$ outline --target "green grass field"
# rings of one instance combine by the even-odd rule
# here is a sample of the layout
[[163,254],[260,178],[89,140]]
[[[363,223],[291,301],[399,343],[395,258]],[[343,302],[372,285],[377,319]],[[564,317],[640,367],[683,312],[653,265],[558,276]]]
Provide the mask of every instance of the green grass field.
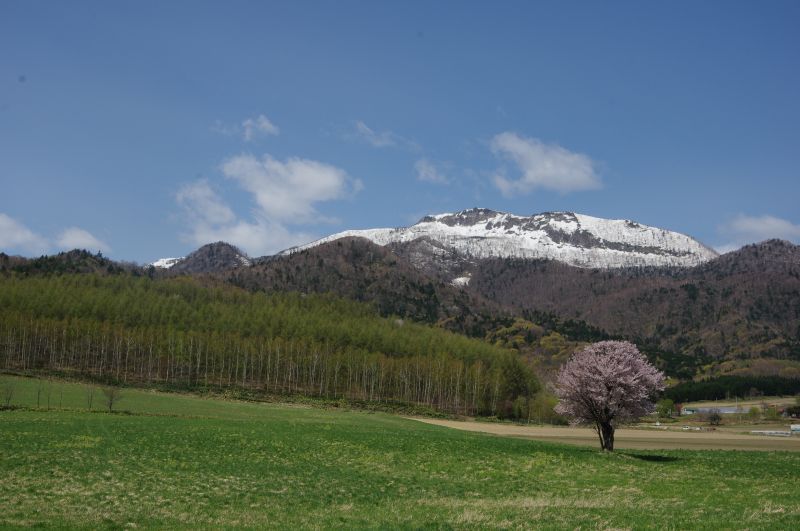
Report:
[[[132,415],[85,411],[85,385],[56,382],[62,410],[24,409],[0,411],[0,526],[99,527],[165,527],[402,528],[528,527],[547,528],[796,528],[800,515],[800,454],[785,452],[691,451],[623,451],[608,455],[592,449],[458,431],[381,414],[235,402],[126,390],[119,407]],[[35,406],[37,380],[15,379],[15,405]]]

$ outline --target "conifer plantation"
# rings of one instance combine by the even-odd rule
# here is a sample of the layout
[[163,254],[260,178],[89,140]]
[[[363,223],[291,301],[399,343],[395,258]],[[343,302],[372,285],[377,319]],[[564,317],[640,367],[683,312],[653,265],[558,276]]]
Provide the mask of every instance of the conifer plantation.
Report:
[[128,385],[154,385],[184,389],[211,390],[235,388],[258,394],[289,394],[377,403],[421,405],[452,413],[492,415],[509,411],[512,400],[533,394],[539,387],[531,372],[512,352],[439,329],[390,318],[381,318],[369,306],[325,295],[251,293],[229,285],[193,278],[154,279],[129,274],[107,275],[98,274],[39,276],[11,273],[0,276],[0,368],[5,371],[39,374],[55,374]]

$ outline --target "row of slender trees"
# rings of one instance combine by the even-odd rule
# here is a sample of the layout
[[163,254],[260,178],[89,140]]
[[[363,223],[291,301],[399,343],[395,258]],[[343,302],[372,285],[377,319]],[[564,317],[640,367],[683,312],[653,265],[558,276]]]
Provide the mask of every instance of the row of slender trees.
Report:
[[152,384],[197,388],[237,387],[271,394],[299,394],[324,398],[419,404],[447,411],[468,414],[495,414],[507,403],[536,392],[536,384],[529,370],[510,352],[440,330],[378,317],[360,305],[326,297],[252,294],[230,287],[207,287],[195,281],[137,279],[130,277],[106,278],[86,275],[45,278],[0,277],[0,369],[30,372],[58,371],[110,382]]

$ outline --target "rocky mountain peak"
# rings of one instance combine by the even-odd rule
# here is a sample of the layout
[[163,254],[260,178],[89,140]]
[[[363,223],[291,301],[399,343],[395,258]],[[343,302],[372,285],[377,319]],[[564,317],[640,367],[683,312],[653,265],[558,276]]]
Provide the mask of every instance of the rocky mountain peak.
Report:
[[[526,217],[482,208],[473,208],[459,212],[426,216],[416,224],[405,228],[353,230],[342,232],[285,252],[289,253],[345,237],[364,237],[379,245],[401,245],[423,239],[428,241],[427,247],[435,249],[437,254],[454,253],[463,259],[507,258],[550,259],[585,268],[654,267],[692,267],[717,257],[715,251],[686,235],[645,225],[627,219],[617,220],[599,218],[571,212],[547,212]],[[421,246],[415,246],[415,252],[419,254]]]
[[487,222],[497,217],[501,213],[490,209],[482,208],[473,208],[450,214],[441,214],[433,216],[426,216],[419,223],[428,222],[435,222],[442,223],[449,226],[469,226]]
[[221,241],[204,245],[182,259],[162,259],[151,264],[157,267],[168,268],[171,273],[204,273],[222,271],[240,267],[247,267],[252,265],[252,261],[243,251],[232,245]]

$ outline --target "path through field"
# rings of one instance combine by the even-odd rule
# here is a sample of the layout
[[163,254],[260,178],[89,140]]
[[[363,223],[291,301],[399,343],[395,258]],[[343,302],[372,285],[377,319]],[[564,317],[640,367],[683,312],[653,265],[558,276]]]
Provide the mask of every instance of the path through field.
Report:
[[[640,429],[620,429],[616,431],[615,447],[619,449],[683,449],[692,450],[709,449],[770,451],[775,450],[800,451],[800,436],[786,437],[760,436],[719,431],[692,432]],[[525,426],[507,424],[470,421],[458,421],[422,418],[414,418],[421,422],[462,430],[488,433],[497,435],[589,446],[599,446],[597,436],[593,430],[585,428]]]

